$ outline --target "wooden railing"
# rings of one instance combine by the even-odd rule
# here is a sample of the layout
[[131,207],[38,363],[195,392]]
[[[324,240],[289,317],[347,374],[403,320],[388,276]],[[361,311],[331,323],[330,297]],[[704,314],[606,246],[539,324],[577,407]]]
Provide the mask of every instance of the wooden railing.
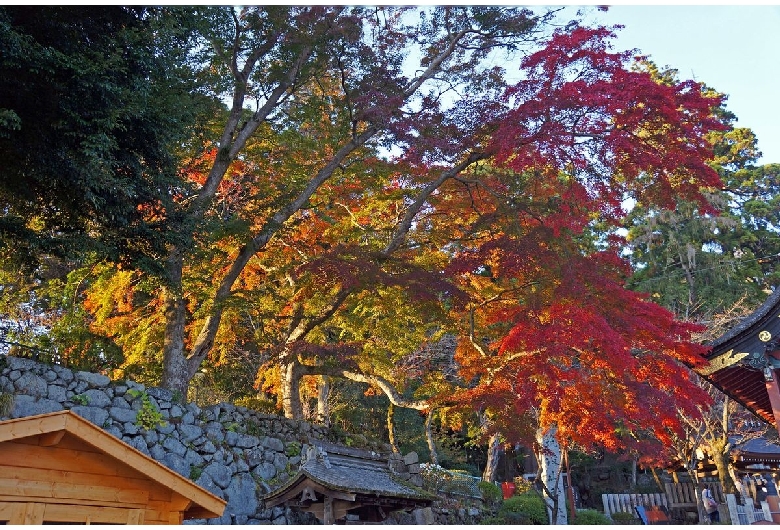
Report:
[[624,494],[602,494],[602,499],[605,513],[609,518],[613,514],[619,512],[625,512],[636,516],[636,506],[642,506],[646,507],[655,506],[663,506],[668,507],[666,494],[661,493],[635,494],[626,493]]
[[761,508],[756,508],[751,498],[746,499],[745,504],[738,504],[735,494],[726,494],[726,501],[732,525],[747,525],[752,524],[757,521],[772,521],[769,507],[766,501],[761,501]]
[[[695,483],[670,483],[665,485],[665,493],[637,494],[602,494],[602,498],[605,514],[610,517],[615,512],[625,512],[636,515],[635,506],[642,506],[646,507],[657,506],[666,507],[674,519],[685,523],[689,517],[695,517],[698,513],[698,520],[704,520],[698,500]],[[726,498],[723,493],[721,485],[717,482],[707,483],[712,490],[715,500],[722,504],[726,505]]]

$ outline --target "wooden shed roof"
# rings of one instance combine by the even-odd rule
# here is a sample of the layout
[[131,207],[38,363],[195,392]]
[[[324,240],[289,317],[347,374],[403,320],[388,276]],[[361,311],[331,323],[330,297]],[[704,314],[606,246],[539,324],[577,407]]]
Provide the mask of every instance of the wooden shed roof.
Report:
[[0,422],[0,442],[5,442],[39,436],[38,446],[54,446],[67,434],[75,437],[105,454],[132,468],[137,472],[184,497],[190,501],[189,505],[184,511],[184,518],[213,518],[222,516],[227,502],[216,496],[149,457],[85,419],[70,411],[62,411],[52,413],[9,420]]
[[764,368],[777,369],[780,364],[767,354],[780,350],[780,289],[776,289],[758,309],[725,334],[710,343],[711,349],[706,357],[710,362],[710,366],[696,371],[726,394],[742,404],[759,417],[772,424],[776,422],[767,389]]

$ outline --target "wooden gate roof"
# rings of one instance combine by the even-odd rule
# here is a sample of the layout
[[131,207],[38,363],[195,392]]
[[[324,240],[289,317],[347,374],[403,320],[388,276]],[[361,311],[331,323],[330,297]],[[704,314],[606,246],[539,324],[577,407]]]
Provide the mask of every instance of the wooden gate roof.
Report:
[[780,367],[780,361],[770,354],[780,351],[780,289],[776,289],[758,309],[725,334],[710,343],[711,349],[706,357],[710,361],[710,365],[696,371],[727,395],[739,402],[759,417],[770,423],[775,425],[775,418],[766,383],[767,375],[773,378],[777,376],[775,370]]

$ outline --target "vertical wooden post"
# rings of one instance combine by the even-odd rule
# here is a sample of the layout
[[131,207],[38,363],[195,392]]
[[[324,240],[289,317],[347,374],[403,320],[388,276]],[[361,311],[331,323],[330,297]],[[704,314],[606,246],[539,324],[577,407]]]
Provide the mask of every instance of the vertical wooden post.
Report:
[[323,509],[323,525],[330,525],[334,524],[333,503],[333,498],[325,494],[324,498]]
[[570,509],[570,520],[569,524],[575,524],[576,515],[576,511],[575,500],[572,487],[571,474],[569,465],[568,454],[568,450],[566,447],[564,450],[564,458],[566,470],[567,478],[567,490],[568,498]]
[[[777,374],[776,370],[769,366],[764,369],[767,393],[771,404],[776,428],[780,428],[780,385],[778,385]],[[780,500],[776,489],[770,479],[770,484],[767,485],[767,497],[768,509],[771,513],[770,520],[776,523],[780,523]],[[767,356],[771,358],[776,358],[780,352],[774,351]]]
[[780,386],[778,385],[777,374],[775,370],[769,367],[768,366],[765,370],[766,387],[775,420],[775,426],[780,428]]

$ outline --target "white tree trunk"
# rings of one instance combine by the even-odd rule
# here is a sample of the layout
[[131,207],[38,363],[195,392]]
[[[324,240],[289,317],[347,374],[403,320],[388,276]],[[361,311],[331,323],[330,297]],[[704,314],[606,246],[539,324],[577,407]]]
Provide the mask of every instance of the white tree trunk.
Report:
[[317,421],[326,426],[330,426],[330,408],[329,404],[330,388],[330,378],[327,376],[322,376],[318,386],[317,415]]
[[426,419],[425,426],[425,430],[426,438],[430,453],[430,463],[435,465],[439,465],[438,456],[435,444],[432,427],[433,417],[433,410],[429,410]]
[[558,427],[552,426],[545,431],[539,430],[537,434],[537,442],[539,449],[538,459],[543,487],[543,496],[547,507],[550,524],[567,524],[566,503],[562,477],[563,463],[561,448],[555,436]]

